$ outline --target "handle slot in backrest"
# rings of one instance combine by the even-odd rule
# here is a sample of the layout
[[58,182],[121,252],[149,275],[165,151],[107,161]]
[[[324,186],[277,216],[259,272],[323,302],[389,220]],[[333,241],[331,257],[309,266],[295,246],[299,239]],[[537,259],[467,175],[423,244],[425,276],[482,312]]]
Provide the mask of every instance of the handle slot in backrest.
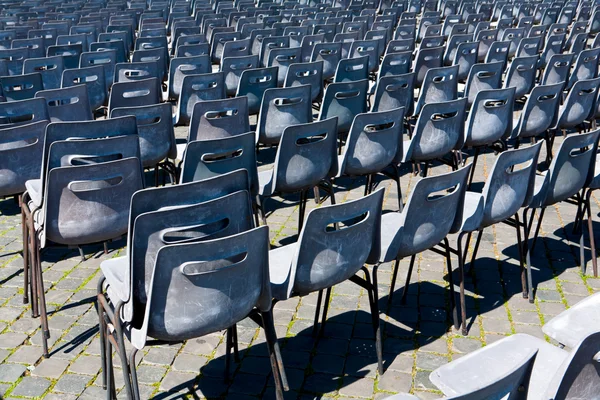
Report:
[[331,220],[326,226],[324,230],[325,233],[328,233],[340,231],[353,227],[365,221],[369,218],[370,212],[364,212],[364,213],[350,218],[340,219]]
[[435,113],[431,115],[430,119],[433,121],[440,121],[449,119],[454,118],[458,115],[458,112],[456,111],[452,112],[446,113]]
[[141,127],[159,124],[160,123],[162,119],[160,115],[156,116],[152,115],[149,115],[145,116],[136,116],[136,120],[137,122],[138,128]]
[[386,85],[385,90],[388,92],[392,92],[401,90],[406,89],[409,87],[408,83],[404,82],[405,83],[401,83]]
[[201,224],[184,227],[169,228],[162,231],[160,235],[160,240],[166,244],[173,244],[189,242],[201,240],[205,240],[216,235],[226,229],[231,224],[229,218],[222,218],[205,224]]
[[34,114],[32,113],[28,113],[26,114],[16,115],[12,115],[4,116],[0,117],[0,124],[4,124],[23,123],[34,120]]
[[497,72],[495,71],[481,71],[477,73],[477,77],[480,79],[485,79],[492,78],[497,75]]
[[342,91],[335,93],[335,98],[339,100],[349,99],[352,98],[357,97],[361,94],[359,90],[351,90],[349,91]]
[[515,162],[508,165],[505,170],[505,173],[509,175],[529,168],[532,166],[533,161],[532,159],[521,162]]
[[325,140],[327,136],[327,132],[323,132],[323,133],[310,134],[307,136],[297,138],[296,143],[296,145],[300,146],[304,145],[313,144]]
[[251,77],[248,81],[252,84],[258,84],[270,82],[273,78],[271,75],[263,75],[261,76]]
[[100,155],[101,156],[93,155],[70,155],[64,156],[61,160],[61,166],[70,166],[91,165],[106,162],[114,161],[122,159],[123,155],[120,153],[112,153],[114,154]]
[[112,187],[122,184],[124,180],[122,176],[115,176],[102,179],[92,180],[88,180],[74,181],[70,182],[68,186],[69,190],[75,193],[82,192],[88,192],[106,189]]
[[98,58],[94,59],[90,59],[89,62],[90,65],[107,64],[111,63],[111,59],[109,58]]
[[207,90],[212,89],[218,86],[218,82],[216,81],[211,81],[207,82],[203,82],[193,83],[191,87],[193,91]]
[[235,150],[230,150],[217,153],[206,153],[201,156],[202,161],[207,164],[218,162],[226,161],[241,157],[243,154],[243,149],[233,149]]
[[234,117],[234,116],[238,115],[238,109],[227,109],[225,110],[213,111],[209,111],[204,114],[205,118],[208,119],[217,119]]
[[278,107],[289,106],[295,105],[299,104],[303,102],[303,99],[300,97],[295,97],[293,98],[277,98],[273,100],[273,104]]
[[203,275],[226,269],[233,268],[242,264],[247,258],[247,252],[243,252],[238,254],[218,260],[204,261],[199,261],[187,262],[181,265],[180,270],[182,274],[189,277]]
[[506,99],[503,99],[499,100],[488,100],[484,103],[484,107],[487,108],[500,108],[506,105],[507,104],[507,100]]
[[277,55],[275,58],[275,60],[280,61],[287,61],[294,60],[298,57],[295,55],[285,55],[281,54],[283,55]]
[[369,124],[364,127],[363,131],[369,133],[378,132],[388,130],[394,127],[395,126],[395,122],[393,121],[389,121],[391,122],[384,122],[376,124]]
[[60,98],[52,99],[47,101],[47,105],[50,107],[63,106],[67,105],[76,104],[79,102],[79,97],[69,97],[67,98]]
[[22,84],[14,84],[5,87],[5,90],[10,91],[8,92],[15,91],[31,90],[34,86],[32,82],[26,82]]
[[451,186],[435,191],[429,193],[426,200],[429,202],[433,202],[438,201],[454,193],[458,190],[460,185],[457,185],[459,184]]
[[124,76],[129,78],[136,77],[146,76],[149,75],[149,72],[144,70],[125,70],[124,72]]
[[141,90],[136,90],[123,92],[123,98],[133,98],[146,96],[150,94],[150,90],[148,89],[139,89]]

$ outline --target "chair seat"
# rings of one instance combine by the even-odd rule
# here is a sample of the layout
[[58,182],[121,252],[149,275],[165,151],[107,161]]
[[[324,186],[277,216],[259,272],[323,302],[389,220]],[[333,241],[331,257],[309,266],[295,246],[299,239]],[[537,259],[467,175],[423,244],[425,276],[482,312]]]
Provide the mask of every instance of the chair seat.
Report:
[[455,396],[471,392],[492,382],[507,374],[510,370],[533,350],[537,349],[538,353],[534,364],[527,397],[530,400],[542,400],[548,384],[563,362],[568,356],[568,352],[550,344],[541,339],[525,334],[515,334],[460,358],[433,371],[430,375],[430,381],[448,396]]
[[484,208],[484,197],[481,193],[466,191],[465,194],[462,217],[460,228],[457,232],[472,232],[480,229],[483,218]]
[[177,145],[176,143],[177,155],[177,160],[183,160],[185,154],[185,150],[187,146],[187,143],[178,143]]
[[274,190],[273,186],[274,170],[272,169],[263,171],[259,171],[258,175],[259,185],[259,194],[262,196],[269,196],[273,194]]
[[342,176],[343,176],[344,172],[343,169],[344,163],[343,165],[344,158],[344,154],[342,154],[337,156],[338,160],[338,172],[335,177],[338,178]]
[[25,182],[26,189],[32,201],[35,208],[39,208],[42,204],[42,183],[41,179],[33,179]]
[[[130,298],[130,289],[129,284],[127,281],[130,267],[129,264],[129,256],[118,257],[106,260],[99,265],[107,285],[107,293],[111,303],[115,304],[119,301],[127,302]],[[125,315],[125,320],[130,320],[130,316]],[[126,310],[127,306],[123,309]]]
[[600,188],[600,160],[595,163],[594,177],[592,181],[589,185],[588,187],[591,189],[596,189]]
[[402,213],[397,212],[393,212],[382,215],[381,224],[381,248],[380,259],[379,261],[383,263],[395,260],[398,255],[399,250],[399,235],[398,234],[402,227],[403,216]]
[[535,176],[534,194],[531,202],[529,206],[531,208],[539,208],[543,206],[546,198],[546,193],[548,185],[547,184],[547,175],[545,170],[544,172]]
[[600,293],[597,293],[581,301],[574,306],[563,312],[546,323],[542,328],[544,333],[560,343],[570,348],[574,348],[585,338],[591,334],[597,332],[600,326]]
[[285,300],[290,297],[294,282],[294,278],[291,273],[292,264],[297,248],[297,242],[289,245],[277,248],[269,251],[269,270],[271,286],[271,293],[273,297],[278,300]]

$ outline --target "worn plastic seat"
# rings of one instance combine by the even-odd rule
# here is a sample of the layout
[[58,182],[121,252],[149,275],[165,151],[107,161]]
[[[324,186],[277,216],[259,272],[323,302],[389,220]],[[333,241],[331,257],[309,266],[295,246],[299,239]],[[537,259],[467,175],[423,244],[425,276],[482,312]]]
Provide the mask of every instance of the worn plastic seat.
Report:
[[352,122],[355,116],[359,114],[367,111],[366,103],[368,88],[368,81],[366,79],[358,81],[332,83],[327,86],[318,119],[322,121],[333,117],[337,117],[337,128],[339,134],[344,134],[349,131]]
[[568,84],[568,88],[572,87],[576,81],[596,78],[598,75],[598,68],[596,68],[598,64],[598,60],[600,56],[600,47],[581,51],[577,57],[575,63],[573,70],[570,74]]
[[195,103],[199,101],[220,99],[225,98],[225,89],[224,76],[223,72],[217,72],[215,73],[186,75],[183,79],[181,90],[177,104],[176,125],[185,125],[189,123]]
[[580,301],[551,319],[543,325],[542,329],[544,333],[559,343],[572,349],[576,348],[577,345],[589,335],[598,332],[598,328],[600,320],[600,295],[596,293]]
[[376,85],[373,102],[371,107],[371,111],[384,111],[394,109],[400,107],[404,107],[406,116],[410,116],[414,107],[414,72],[401,75],[392,75],[379,78]]
[[2,92],[7,101],[12,101],[30,99],[34,97],[37,92],[44,89],[42,77],[39,72],[20,75],[4,76],[0,77],[0,85],[2,88]]
[[81,44],[70,44],[66,45],[61,45],[49,46],[47,50],[47,57],[61,56],[63,58],[64,68],[77,68],[79,64],[79,60],[80,56],[83,51],[83,48]]
[[302,62],[301,52],[301,48],[298,47],[294,48],[284,48],[276,47],[269,50],[267,56],[267,67],[278,67],[278,72],[277,83],[279,87],[283,86],[287,72],[291,64]]
[[403,51],[405,52],[391,53],[387,53],[382,60],[378,74],[378,79],[388,76],[393,75],[402,75],[410,72],[412,61],[412,51]]
[[[333,191],[328,179],[336,175],[338,169],[336,152],[337,128],[337,117],[305,124],[294,125],[287,127],[284,131],[280,141],[273,169],[266,170],[259,173],[259,194],[262,199],[278,194],[301,192],[298,230],[302,228],[307,200],[307,192],[324,183],[333,204],[335,200]],[[264,201],[259,205],[264,216]]]
[[179,57],[171,59],[169,66],[169,99],[178,99],[181,92],[181,86],[186,75],[208,74],[212,72],[210,57],[205,55],[190,57]]
[[259,112],[264,92],[268,89],[275,88],[277,87],[277,83],[278,67],[268,67],[264,68],[259,68],[247,69],[242,72],[236,93],[236,97],[243,96],[248,96],[248,110],[250,115],[256,114]]
[[159,83],[157,78],[151,78],[142,80],[126,82],[122,82],[113,84],[110,94],[108,107],[109,109],[109,115],[112,109],[124,107],[143,106],[157,104],[160,102]]
[[100,64],[96,66],[70,69],[63,71],[61,87],[65,88],[81,84],[85,84],[88,92],[88,98],[92,110],[97,110],[108,103],[108,97],[106,89],[105,70]]
[[527,37],[520,39],[518,47],[515,56],[518,57],[528,57],[535,56],[539,57],[542,44],[542,37]]
[[445,47],[441,46],[440,47],[426,48],[419,49],[414,62],[412,71],[416,73],[415,80],[415,87],[420,88],[428,69],[433,68],[439,68],[443,66],[443,60]]
[[117,62],[116,51],[114,50],[103,50],[105,51],[91,52],[84,52],[80,57],[80,68],[100,65],[104,68],[106,83],[106,88],[107,92],[108,92],[113,83],[115,66]]
[[598,91],[600,83],[600,78],[576,81],[568,93],[564,102],[558,109],[556,122],[553,129],[566,129],[575,127],[583,123],[593,111],[594,104],[598,95]]
[[116,58],[116,63],[128,62],[128,60],[123,40],[112,40],[102,41],[100,38],[101,35],[107,35],[105,34],[99,34],[99,42],[94,42],[90,44],[90,51],[93,52],[103,51],[110,50],[115,50]]
[[515,87],[515,96],[517,99],[521,98],[530,93],[535,85],[535,80],[537,72],[538,56],[524,57],[517,57],[512,60],[508,69],[504,83],[504,88]]
[[[199,102],[194,105],[188,136],[188,142],[199,140],[203,140],[220,138],[238,135],[250,131],[248,111],[248,101],[246,96]],[[178,148],[178,154],[181,154]],[[179,160],[183,158],[178,156]]]
[[86,85],[82,84],[74,86],[51,90],[45,90],[37,92],[35,96],[41,98],[45,99],[51,123],[52,122],[81,121],[89,121],[94,119],[92,109],[88,97],[88,90]]
[[171,111],[171,105],[167,103],[153,105],[133,107],[126,107],[111,109],[110,118],[116,118],[130,115],[136,117],[137,128],[142,166],[145,168],[154,168],[158,166],[165,168],[169,173],[174,173],[174,167],[167,159],[173,160],[177,157],[176,146]]
[[162,82],[162,77],[159,71],[159,64],[155,61],[147,61],[144,62],[119,63],[115,65],[115,69],[114,82],[127,82],[140,80],[144,79],[155,78]]
[[[46,56],[46,49],[44,45],[44,41],[42,37],[38,38],[14,39],[11,43],[11,49],[22,49],[23,51],[19,52],[11,57],[11,59],[16,60],[20,60],[20,66],[22,71],[23,61],[28,58],[42,58]],[[23,58],[21,58],[21,54],[25,54]],[[19,65],[16,63],[12,65]]]
[[369,59],[367,55],[362,57],[352,58],[342,58],[339,62],[334,77],[334,82],[338,83],[341,82],[349,82],[367,79],[369,75],[368,65]]
[[39,178],[42,159],[42,154],[45,131],[48,121],[40,121],[12,126],[8,126],[0,125],[0,137],[2,137],[2,144],[0,144],[0,168],[3,172],[0,176],[0,196],[10,196],[23,193],[26,190],[25,181]]
[[315,62],[297,63],[289,65],[283,86],[286,87],[294,87],[302,85],[309,85],[311,89],[311,102],[318,102],[322,99],[323,93],[323,61],[319,61]]
[[311,57],[311,62],[323,61],[323,80],[331,79],[335,74],[336,69],[341,58],[342,46],[341,42],[333,42],[331,43],[319,43],[315,44]]
[[515,139],[519,142],[523,139],[537,137],[545,133],[551,128],[556,116],[561,99],[563,84],[559,83],[552,85],[539,85],[534,87],[526,102],[518,120],[513,120],[513,132],[510,138]]
[[541,80],[541,85],[553,84],[562,82],[566,84],[569,78],[569,75],[573,58],[573,54],[554,54],[549,60]]
[[222,59],[220,69],[225,75],[226,92],[228,96],[232,96],[236,93],[241,75],[246,69],[255,69],[259,67],[259,55],[248,55],[250,56],[234,57],[227,57]]
[[8,102],[0,102],[0,129],[8,128],[41,121],[49,121],[50,119],[46,103],[43,99],[33,98],[31,99],[10,101]]
[[503,68],[502,62],[494,62],[488,63],[474,64],[469,73],[465,86],[463,97],[467,98],[469,105],[472,104],[477,93],[482,90],[498,89],[501,87]]
[[458,85],[458,65],[448,67],[432,68],[427,71],[423,80],[415,109],[415,115],[418,115],[425,104],[432,103],[436,103],[453,100],[457,99]]
[[258,117],[256,131],[256,137],[257,143],[267,145],[274,145],[278,144],[284,131],[288,126],[308,123],[312,122],[311,89],[310,85],[300,85],[300,86],[285,88],[274,88],[265,90]]

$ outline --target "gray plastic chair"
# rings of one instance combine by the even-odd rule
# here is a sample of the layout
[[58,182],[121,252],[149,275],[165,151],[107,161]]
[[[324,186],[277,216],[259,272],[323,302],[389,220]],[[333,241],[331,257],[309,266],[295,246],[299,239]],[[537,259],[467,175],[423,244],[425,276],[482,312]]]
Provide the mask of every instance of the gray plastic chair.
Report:
[[352,58],[342,58],[339,62],[334,77],[334,83],[359,81],[360,80],[367,79],[369,75],[368,65],[369,59],[367,55],[362,57]]
[[355,116],[361,113],[365,113],[367,110],[366,104],[368,88],[368,81],[365,79],[358,81],[332,83],[327,86],[318,119],[322,121],[334,117],[338,118],[337,124],[338,134],[344,134],[349,131],[352,122]]
[[544,47],[544,51],[540,57],[540,67],[545,68],[550,61],[551,57],[558,54],[562,54],[566,38],[566,36],[563,32],[563,34],[550,34],[546,39],[546,43]]
[[[414,52],[415,48],[415,44],[413,40],[409,39],[396,39],[394,40],[390,40],[387,46],[385,54],[389,54],[403,52]],[[412,57],[411,60],[412,62]]]
[[116,52],[115,50],[103,50],[105,51],[91,52],[84,52],[80,57],[80,68],[100,65],[104,68],[106,83],[106,87],[107,93],[113,83],[115,66],[117,61]]
[[[394,179],[397,185],[399,210],[402,210],[403,204],[398,165],[403,154],[402,143],[404,114],[404,107],[383,111],[358,114],[354,119],[346,143],[338,160],[339,169],[337,176],[366,176],[365,195],[373,191],[373,179],[376,174],[381,173]],[[385,172],[388,167],[392,169],[393,173]]]
[[62,56],[64,64],[64,68],[77,68],[79,64],[79,60],[80,56],[83,51],[83,46],[80,44],[70,44],[66,45],[61,45],[49,46],[47,50],[47,57]]
[[189,124],[193,110],[194,104],[199,101],[223,99],[226,95],[223,71],[215,73],[186,75],[183,80],[179,97],[177,104],[176,125],[185,125]]
[[243,96],[248,96],[248,110],[250,115],[258,114],[264,93],[267,89],[276,88],[277,86],[278,67],[268,67],[263,68],[247,69],[242,72],[236,93],[236,97]]
[[60,84],[63,70],[64,70],[64,64],[62,56],[55,56],[53,57],[48,57],[35,59],[31,58],[24,61],[23,66],[23,74],[41,73],[43,84],[45,90],[60,88]]
[[428,104],[424,105],[421,112],[418,117],[411,139],[403,145],[404,151],[403,162],[425,162],[425,168],[422,175],[426,176],[429,162],[442,157],[448,154],[453,150],[459,148],[464,138],[464,128],[467,99],[461,98],[452,101]]
[[533,88],[526,102],[518,120],[513,120],[513,131],[511,138],[517,140],[517,148],[521,140],[529,138],[535,138],[544,134],[551,128],[556,116],[561,99],[563,84],[560,83],[552,85],[539,85]]
[[517,57],[512,60],[509,66],[504,83],[504,88],[515,87],[515,98],[519,99],[529,94],[535,85],[535,80],[537,72],[538,56],[524,57]]
[[443,66],[443,60],[445,48],[444,46],[439,46],[441,47],[425,48],[419,49],[414,62],[412,71],[416,73],[415,82],[415,87],[420,88],[427,71],[431,68],[439,68]]
[[600,55],[600,47],[598,48],[589,49],[581,51],[577,57],[573,70],[570,75],[567,88],[571,88],[576,81],[596,78],[598,75],[598,70],[597,66]]
[[[116,54],[116,63],[121,63],[127,61],[127,56],[123,40],[114,40],[102,41],[101,38],[102,35],[108,35],[105,33],[99,35],[99,42],[94,42],[90,44],[90,51],[93,52],[103,51],[110,50],[115,50]],[[109,37],[113,35],[109,35]]]
[[336,69],[341,58],[342,46],[341,42],[334,42],[330,43],[319,43],[315,44],[311,57],[311,62],[323,61],[323,79],[326,80],[333,78],[335,74]]
[[318,61],[316,62],[296,63],[289,66],[283,86],[286,87],[294,87],[302,85],[309,85],[311,89],[311,95],[310,93],[311,102],[317,102],[321,101],[323,94],[323,61]]
[[301,51],[301,62],[310,62],[313,51],[316,44],[321,43],[325,41],[324,34],[318,34],[317,33],[310,35],[306,35],[302,37],[301,46],[300,45]]
[[230,41],[225,42],[222,49],[222,53],[220,55],[219,61],[224,58],[229,57],[237,57],[250,55],[251,49],[251,45],[250,38],[242,39]]
[[[472,254],[470,267],[473,269],[483,230],[488,227],[500,222],[504,222],[516,228],[517,245],[519,249],[523,290],[526,294],[524,261],[521,250],[523,245],[521,229],[523,225],[520,221],[518,213],[522,207],[527,207],[532,199],[534,188],[537,162],[542,142],[525,148],[509,150],[501,153],[496,159],[481,193],[470,191],[465,192],[464,207],[462,213],[462,219],[453,227],[452,232],[460,232],[457,241],[456,253],[458,256],[460,284],[460,303],[462,327],[462,335],[468,335],[466,320],[467,320],[464,275],[464,267],[472,232],[478,231],[477,240]],[[463,238],[466,234],[467,238],[463,247]]]
[[542,329],[544,333],[562,345],[572,349],[576,348],[578,344],[588,336],[594,333],[598,332],[598,324],[600,321],[600,295],[597,293],[583,299],[573,306],[557,315],[543,325]]
[[558,109],[556,123],[553,128],[555,130],[573,128],[583,123],[594,110],[593,110],[598,93],[598,88],[600,84],[600,78],[576,81],[568,93],[564,102]]
[[113,84],[110,94],[108,107],[110,116],[111,110],[117,108],[139,106],[144,106],[157,104],[161,101],[159,90],[160,85],[157,77],[143,80],[117,83]]
[[[210,45],[207,43],[199,43],[197,44],[182,44],[176,47],[175,57],[189,57],[201,55],[210,55]],[[184,37],[180,37],[180,41]]]
[[0,84],[4,96],[8,102],[20,100],[32,99],[38,91],[43,90],[43,81],[40,73],[35,73],[19,75],[5,76],[0,77]]
[[173,182],[175,182],[176,172],[174,164],[168,159],[175,160],[177,156],[177,152],[171,113],[171,105],[168,103],[149,105],[150,106],[116,108],[111,111],[110,118],[116,118],[130,115],[136,117],[140,151],[140,156],[143,168],[154,168],[161,167],[172,175]]
[[[375,339],[379,373],[383,373],[381,335],[379,325],[378,294],[376,275],[377,265],[371,274],[363,265],[379,258],[381,212],[384,190],[380,189],[367,197],[335,205],[325,206],[310,211],[296,243],[274,249],[269,252],[269,264],[272,293],[276,300],[285,300],[293,296],[304,295],[317,291],[319,292],[317,303],[313,336],[317,333],[319,316],[322,303],[324,307],[319,334],[324,332],[332,286],[350,280],[368,291],[370,308]],[[365,278],[358,276],[361,271],[365,273]],[[327,291],[323,303],[323,290]],[[343,224],[343,229],[338,229],[338,224]]]
[[0,102],[0,129],[9,128],[41,121],[49,121],[50,119],[45,101],[42,99],[31,98],[33,99],[11,101],[5,102]]
[[181,182],[183,183],[207,179],[241,169],[246,170],[248,177],[248,187],[253,199],[258,195],[258,174],[255,148],[255,132],[248,132],[243,134],[221,138],[188,142],[182,164]]
[[183,83],[183,80],[186,75],[208,74],[212,72],[210,57],[205,55],[190,57],[180,57],[174,58],[170,61],[169,70],[169,99],[178,99],[181,92],[181,87]]
[[0,197],[18,195],[22,193],[26,190],[25,181],[39,178],[42,159],[43,143],[46,127],[49,121],[39,121],[15,126],[4,126],[0,125],[0,136],[2,139],[2,144],[0,144],[0,168],[3,172],[0,176]]
[[[197,102],[194,106],[188,134],[188,143],[198,140],[202,140],[222,138],[233,136],[245,133],[250,131],[249,118],[247,108],[247,97],[243,96],[217,100]],[[178,148],[178,158],[183,160],[183,152],[180,153]]]
[[279,87],[283,86],[288,69],[291,64],[302,62],[301,52],[301,48],[297,47],[296,48],[276,47],[267,51],[267,67],[278,67],[278,72],[277,83]]
[[478,62],[484,62],[489,50],[490,46],[497,40],[498,36],[498,29],[491,29],[487,28],[479,31],[475,33],[475,41],[479,42],[478,55]]
[[474,64],[469,73],[465,86],[463,97],[467,98],[469,106],[471,105],[475,99],[476,94],[482,90],[499,89],[501,87],[503,68],[503,62],[493,62],[489,63]]
[[381,111],[386,111],[400,107],[404,107],[405,112],[405,116],[410,116],[414,107],[414,74],[413,72],[401,75],[395,75],[380,77],[377,82],[371,109],[372,112]]
[[88,97],[87,85],[81,84],[74,86],[65,88],[50,90],[45,90],[37,92],[35,97],[44,98],[46,102],[51,122],[82,121],[89,121],[94,119],[93,114]]
[[349,58],[357,58],[367,56],[368,58],[368,71],[373,74],[378,68],[379,63],[378,40],[357,40],[352,43],[349,54]]
[[[46,54],[46,50],[44,46],[44,41],[42,37],[38,38],[15,39],[10,43],[10,47],[15,50],[22,49],[23,51],[19,52],[15,52],[10,58],[16,61],[20,60],[20,63],[16,62],[11,65],[15,67],[20,65],[22,72],[23,61],[28,58],[43,58]],[[24,51],[26,49],[28,51]]]
[[227,57],[222,60],[220,69],[225,75],[226,92],[228,96],[234,96],[237,90],[242,72],[249,69],[255,69],[259,67],[259,59],[258,55],[248,55],[250,56],[234,57]]
[[[450,396],[445,398],[449,400],[485,400],[493,398],[501,398],[507,400],[521,399],[523,391],[528,390],[532,370],[537,354],[537,350],[533,350],[528,352],[524,351],[518,362],[515,362],[513,367],[497,379],[493,379],[490,383],[482,384],[472,389],[472,391]],[[385,398],[384,400],[418,400],[418,397],[408,394],[399,393]],[[461,374],[457,370],[456,375]]]
[[447,43],[444,58],[444,65],[448,66],[453,64],[454,58],[455,60],[456,53],[460,44],[465,43],[473,42],[473,34],[455,34],[457,35],[450,36]]
[[288,126],[308,123],[312,122],[311,89],[310,85],[301,85],[301,86],[282,88],[274,88],[265,90],[258,117],[256,129],[256,139],[257,143],[267,145],[277,145],[279,142],[284,131]]
[[539,57],[542,46],[542,37],[527,37],[520,39],[518,47],[515,56],[518,57],[528,57],[535,56]]
[[464,82],[467,78],[470,71],[472,67],[477,61],[477,51],[479,44],[478,42],[469,42],[465,43],[460,43],[455,54],[452,64],[458,66],[458,71],[457,75],[460,82]]
[[525,28],[507,28],[502,33],[502,41],[509,41],[510,43],[508,54],[508,58],[511,59],[516,55],[519,44],[521,40],[525,37],[526,33]]
[[[264,217],[264,200],[275,195],[300,192],[301,196],[298,226],[298,232],[302,227],[306,209],[307,193],[315,187],[321,187],[327,191],[333,205],[335,198],[329,178],[336,175],[338,169],[336,152],[337,128],[337,117],[331,118],[310,123],[290,126],[284,130],[277,152],[273,169],[266,170],[259,173],[259,195],[263,200],[259,207]],[[262,221],[266,226],[266,219]]]
[[101,64],[97,66],[94,66],[81,68],[67,69],[63,72],[61,84],[61,88],[66,88],[82,84],[86,84],[88,95],[88,100],[93,111],[95,111],[107,104],[108,98],[106,88],[105,71]]
[[475,148],[471,177],[469,181],[469,186],[473,179],[478,157],[482,148],[486,147],[499,146],[499,150],[504,150],[506,146],[504,140],[510,137],[513,129],[512,124],[512,118],[514,109],[515,91],[514,87],[503,89],[483,90],[477,93],[468,117],[464,138],[464,142],[459,147],[465,146]]
[[159,70],[159,66],[157,61],[147,61],[144,62],[119,63],[115,65],[115,69],[114,82],[128,82],[152,78],[157,78],[161,83],[163,78]]
[[504,71],[508,61],[509,54],[509,50],[511,46],[511,41],[494,41],[490,46],[486,55],[484,62],[487,63],[502,62],[502,71]]
[[387,53],[382,60],[378,74],[379,79],[383,77],[394,75],[402,75],[410,72],[412,62],[412,51],[406,51],[402,52],[392,53]]
[[449,101],[457,99],[458,83],[458,65],[448,67],[434,68],[428,69],[423,80],[415,109],[414,114],[418,116],[424,104]]
[[[378,263],[384,263],[396,260],[393,269],[393,275],[388,300],[388,304],[392,302],[400,259],[411,256],[410,264],[403,292],[401,304],[405,303],[411,276],[417,254],[439,245],[443,249],[438,253],[446,256],[450,294],[450,305],[451,311],[455,311],[455,299],[449,243],[446,237],[456,223],[462,219],[462,211],[470,165],[459,170],[431,177],[420,179],[411,191],[405,206],[401,212],[393,212],[382,215],[381,232],[381,251]],[[458,328],[457,314],[453,312],[454,325]]]
[[549,60],[544,71],[541,81],[541,85],[553,84],[562,82],[566,84],[569,78],[569,75],[573,58],[573,54],[554,54]]
[[[527,270],[528,293],[529,301],[534,302],[531,271],[530,250],[534,248],[544,214],[546,208],[575,196],[585,185],[591,182],[594,175],[594,169],[596,154],[596,150],[600,136],[600,130],[587,133],[583,133],[579,135],[567,136],[561,144],[547,171],[542,175],[536,176],[535,186],[533,198],[530,204],[523,212],[523,219],[527,224],[523,254],[526,256]],[[533,217],[536,210],[540,210],[537,226],[532,237],[534,242],[529,246],[529,235],[533,226]],[[583,250],[583,231],[580,238],[580,245]],[[580,259],[581,267],[585,268],[583,260]],[[530,213],[529,220],[527,214]]]

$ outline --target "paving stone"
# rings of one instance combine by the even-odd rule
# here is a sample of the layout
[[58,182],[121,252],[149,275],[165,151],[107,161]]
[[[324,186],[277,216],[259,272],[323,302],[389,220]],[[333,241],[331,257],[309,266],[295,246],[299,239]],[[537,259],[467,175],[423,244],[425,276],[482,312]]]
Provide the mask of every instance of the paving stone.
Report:
[[53,379],[58,379],[63,373],[66,369],[70,361],[52,357],[51,358],[45,359],[38,365],[35,368],[32,372],[32,375],[37,376]]
[[409,374],[396,371],[387,371],[379,380],[378,385],[378,389],[387,391],[396,392],[409,392],[412,386],[412,376]]
[[162,391],[173,391],[177,392],[182,390],[191,389],[193,386],[197,375],[192,373],[179,372],[173,371],[169,371],[161,382],[160,389]]
[[448,363],[447,357],[440,356],[435,354],[423,352],[417,352],[416,359],[416,366],[420,369],[432,371],[441,366]]
[[461,353],[469,353],[474,351],[482,347],[482,343],[478,340],[467,338],[454,338],[452,341],[452,345],[453,351]]
[[54,387],[53,391],[66,393],[78,395],[82,393],[85,389],[91,378],[89,376],[85,376],[72,374],[64,374],[58,381]]
[[156,347],[150,349],[143,359],[147,363],[163,365],[170,365],[173,361],[176,355],[178,350],[171,348],[166,348]]
[[32,365],[36,363],[42,356],[43,351],[41,347],[33,346],[21,346],[9,357],[8,361],[16,363],[23,363],[28,365]]
[[158,382],[162,379],[165,374],[166,368],[161,367],[157,366],[144,365],[140,365],[137,369],[138,382],[146,384],[152,384]]
[[51,381],[44,378],[38,377],[34,377],[28,376],[23,379],[11,393],[12,396],[35,397],[39,397],[43,395],[46,390],[50,387]]
[[0,348],[13,349],[17,347],[23,343],[27,339],[27,335],[22,333],[12,332],[8,332],[0,335]]
[[183,353],[178,355],[175,359],[173,363],[173,369],[178,370],[176,371],[194,372],[198,373],[208,360],[206,357]]
[[362,378],[362,379],[355,377],[348,376],[343,377],[342,386],[339,391],[340,394],[347,396],[366,398],[370,398],[373,397],[374,391],[374,380],[367,378]]
[[414,381],[414,387],[420,389],[437,389],[429,379],[430,371],[418,371],[415,376]]
[[19,364],[11,364],[5,363],[0,365],[0,382],[6,382],[13,383],[20,377],[21,377],[26,370],[26,366]]
[[340,375],[344,368],[345,361],[345,357],[342,357],[330,355],[316,355],[313,359],[311,363],[312,368],[317,372],[331,374],[336,375]]
[[306,377],[302,390],[314,393],[325,394],[332,394],[336,392],[341,382],[341,378],[337,376],[325,374],[313,374]]
[[101,367],[101,358],[93,356],[81,356],[73,362],[69,367],[69,371],[74,373],[88,375],[96,375],[99,371]]
[[230,393],[237,393],[256,396],[260,394],[264,389],[266,382],[266,377],[264,377],[257,375],[243,373],[239,372],[241,373],[237,373],[233,382],[229,389]]

